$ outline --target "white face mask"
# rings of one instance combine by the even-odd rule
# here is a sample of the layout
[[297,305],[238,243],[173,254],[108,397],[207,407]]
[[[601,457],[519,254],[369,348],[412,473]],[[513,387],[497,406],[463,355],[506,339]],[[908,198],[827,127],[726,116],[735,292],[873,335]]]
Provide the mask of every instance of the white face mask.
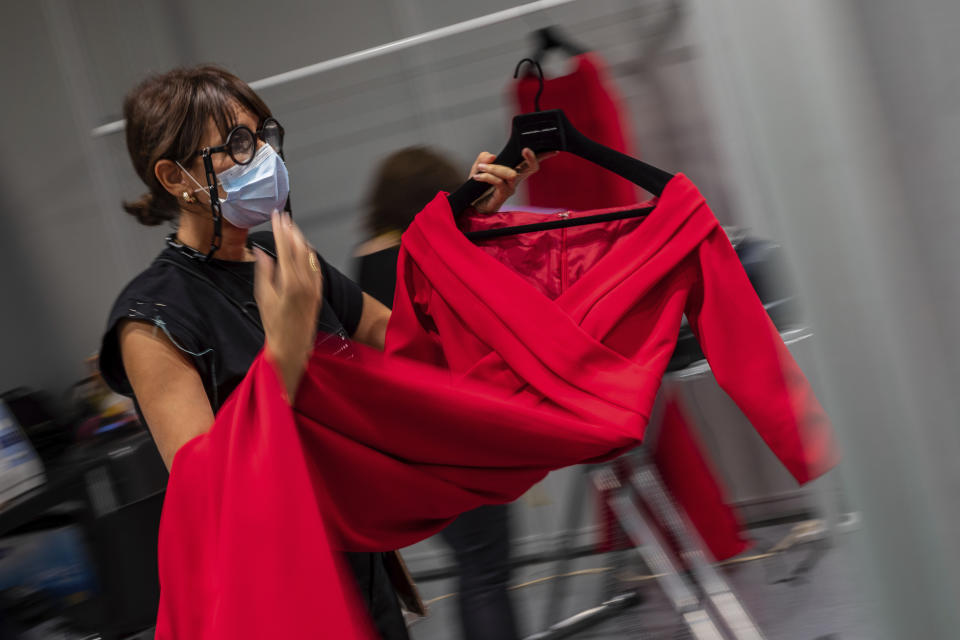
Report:
[[[241,228],[251,228],[270,220],[271,212],[282,210],[289,194],[289,177],[284,162],[270,144],[263,144],[257,152],[251,162],[246,165],[237,164],[218,174],[217,178],[226,195],[220,202],[223,216],[232,224]],[[177,163],[199,187],[196,191],[208,191],[185,169]]]

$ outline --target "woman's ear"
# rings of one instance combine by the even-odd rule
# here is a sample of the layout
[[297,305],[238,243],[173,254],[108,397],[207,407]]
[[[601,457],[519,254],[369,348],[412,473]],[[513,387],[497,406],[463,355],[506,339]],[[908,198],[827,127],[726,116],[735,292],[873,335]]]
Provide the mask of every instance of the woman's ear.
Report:
[[175,162],[168,159],[161,159],[155,164],[154,171],[156,177],[161,186],[168,192],[176,198],[181,198],[184,191],[192,194],[195,187],[190,180],[185,171],[180,168]]

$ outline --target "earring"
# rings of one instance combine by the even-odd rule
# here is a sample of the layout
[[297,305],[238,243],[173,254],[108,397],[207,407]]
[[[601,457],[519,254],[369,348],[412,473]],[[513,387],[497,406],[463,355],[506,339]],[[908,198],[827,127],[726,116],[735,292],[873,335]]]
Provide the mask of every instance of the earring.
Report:
[[189,192],[185,190],[182,194],[183,200],[188,203],[193,203],[197,202],[197,199]]

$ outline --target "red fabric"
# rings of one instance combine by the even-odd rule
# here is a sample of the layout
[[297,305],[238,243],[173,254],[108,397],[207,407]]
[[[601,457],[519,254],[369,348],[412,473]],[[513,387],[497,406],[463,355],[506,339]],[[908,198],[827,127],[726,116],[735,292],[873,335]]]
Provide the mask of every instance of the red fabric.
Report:
[[725,497],[713,471],[704,455],[696,434],[687,419],[677,398],[671,394],[667,399],[662,422],[652,451],[652,455],[664,484],[670,487],[672,496],[682,507],[691,522],[698,532],[711,532],[706,542],[713,558],[724,559],[739,554],[748,547],[748,542],[740,536],[741,526],[734,511],[725,505]]
[[[639,157],[630,140],[631,136],[627,120],[621,116],[620,99],[600,57],[592,52],[574,57],[575,69],[570,75],[545,79],[540,105],[543,110],[561,108],[573,125],[586,136],[600,143],[634,157]],[[527,201],[531,206],[562,207],[577,210],[633,204],[638,201],[638,189],[633,183],[578,157],[564,154],[543,163],[541,170],[526,181]],[[519,111],[526,113],[534,110],[534,100],[539,84],[534,76],[526,76],[515,84],[514,98]]]
[[[749,542],[741,535],[742,527],[735,512],[726,502],[724,491],[704,454],[698,438],[684,413],[679,400],[674,393],[668,393],[652,451],[652,458],[665,485],[698,532],[709,532],[709,536],[705,541],[712,558],[723,559],[737,555],[749,547]],[[632,546],[607,501],[610,491],[598,491],[601,528],[598,550],[607,551],[623,549]],[[619,477],[626,478],[630,469],[625,466],[617,470]]]
[[294,418],[276,371],[260,354],[248,374],[218,413],[211,431],[186,443],[175,456],[165,498],[159,536],[158,554],[161,595],[155,637],[159,640],[325,637],[348,638],[374,638],[355,594],[340,569],[311,486],[311,466],[300,441]]
[[262,637],[366,639],[371,632],[331,549],[362,551],[399,549],[436,533],[461,513],[481,505],[513,501],[552,469],[608,457],[637,444],[638,420],[592,425],[556,411],[515,405],[468,381],[451,388],[449,373],[402,361],[384,362],[382,354],[357,347],[358,359],[348,360],[314,353],[298,393],[295,411],[287,405],[276,371],[262,353],[219,413],[211,430],[185,444],[177,454],[170,475],[160,532],[159,561],[161,596],[156,636],[160,640],[199,638],[210,640]]
[[[483,247],[474,246],[457,227],[443,193],[422,211],[404,235],[398,265],[397,289],[387,340],[387,352],[449,368],[459,376],[488,381],[502,388],[518,405],[559,407],[589,422],[638,425],[637,438],[641,437],[660,381],[676,343],[682,314],[687,316],[718,381],[797,480],[804,483],[829,469],[835,462],[830,425],[808,383],[767,316],[723,230],[695,186],[682,174],[673,177],[649,217],[507,237]],[[489,216],[468,215],[463,226],[469,230],[526,223],[533,214],[502,212]],[[733,549],[742,542],[734,527],[699,530],[712,550]],[[680,474],[689,461],[689,447],[662,459]],[[695,500],[683,505],[695,522],[706,522]],[[593,215],[594,211],[566,215]]]

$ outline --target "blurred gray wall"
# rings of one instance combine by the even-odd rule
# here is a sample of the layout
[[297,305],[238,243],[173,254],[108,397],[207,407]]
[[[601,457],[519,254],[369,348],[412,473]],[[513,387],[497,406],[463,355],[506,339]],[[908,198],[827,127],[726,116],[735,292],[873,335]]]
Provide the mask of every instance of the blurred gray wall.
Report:
[[[18,2],[5,12],[9,36],[1,45],[6,59],[19,61],[3,69],[7,97],[3,105],[11,152],[2,155],[2,201],[7,228],[0,241],[0,275],[4,296],[0,389],[22,384],[59,390],[80,376],[82,359],[97,349],[107,312],[119,290],[161,250],[168,228],[143,228],[120,209],[121,199],[137,197],[144,189],[130,167],[122,134],[93,139],[91,128],[119,118],[123,95],[147,73],[200,62],[219,63],[250,81],[520,4],[499,0],[479,5],[441,0],[362,0],[338,4],[279,0],[266,7],[256,3],[175,0]],[[684,171],[702,187],[720,217],[729,222],[722,170],[716,158],[698,79],[700,62],[686,3],[660,0],[607,0],[578,2],[261,92],[287,130],[286,156],[290,170],[295,217],[313,243],[334,264],[349,273],[352,248],[360,241],[364,190],[380,157],[411,144],[431,144],[447,152],[466,169],[480,150],[497,151],[506,138],[512,106],[508,91],[514,64],[530,51],[529,32],[555,23],[605,58],[632,121],[636,147],[646,159],[671,171]],[[579,472],[555,473],[525,504],[539,506],[516,510],[517,554],[543,549],[563,527],[563,500]],[[438,548],[429,541],[407,554],[414,568],[435,564]],[[548,74],[566,73],[565,59],[548,58]],[[593,509],[585,505],[581,543],[587,542]]]
[[960,181],[960,51],[954,29],[960,24],[960,3],[950,0],[906,3],[882,0],[771,3],[742,0],[702,1],[695,13],[704,54],[708,103],[725,164],[734,176],[728,194],[739,215],[783,240],[791,257],[814,328],[825,401],[843,445],[844,460],[839,472],[864,520],[857,547],[869,578],[864,587],[879,604],[877,627],[888,638],[953,638],[958,627],[960,500],[960,445],[956,324],[958,316],[957,243],[960,233],[955,190]]
[[[146,73],[199,62],[220,63],[250,81],[520,4],[499,0],[479,5],[441,0],[361,0],[339,4],[279,0],[266,7],[256,3],[172,0],[20,2],[5,13],[10,37],[1,44],[6,59],[23,62],[3,69],[10,98],[3,102],[12,153],[2,154],[3,202],[7,231],[2,237],[0,276],[7,305],[0,317],[5,358],[0,369],[0,389],[22,384],[58,390],[80,376],[82,359],[97,349],[106,315],[118,291],[162,249],[167,228],[143,228],[120,209],[121,199],[137,197],[144,189],[130,167],[122,134],[92,139],[91,128],[119,118],[123,95]],[[329,260],[349,273],[352,248],[362,239],[359,222],[369,177],[379,158],[405,145],[430,144],[447,152],[466,169],[479,150],[497,151],[505,140],[512,109],[508,88],[515,63],[530,51],[529,32],[554,23],[605,58],[630,116],[636,147],[644,158],[671,171],[684,171],[700,185],[721,218],[729,222],[722,167],[717,161],[699,81],[701,63],[686,2],[658,0],[580,1],[261,92],[285,127],[296,221]],[[563,527],[563,501],[579,471],[554,474],[516,510],[517,554],[543,549]],[[435,563],[438,547],[428,541],[407,555],[414,569]],[[593,510],[584,505],[581,543],[588,543]],[[566,73],[565,59],[548,58],[548,74]]]
[[[120,208],[121,199],[137,197],[144,189],[130,167],[122,134],[93,140],[90,128],[119,118],[123,96],[146,73],[204,61],[221,64],[250,81],[520,4],[501,0],[478,5],[440,0],[357,0],[347,3],[278,0],[270,3],[169,0],[47,0],[4,3],[6,38],[1,42],[7,151],[0,157],[5,232],[0,240],[0,281],[3,287],[1,389],[23,384],[60,390],[81,375],[81,360],[96,350],[108,309],[119,290],[160,251],[167,228],[142,228]],[[574,3],[261,92],[285,127],[295,216],[307,235],[329,260],[349,273],[351,248],[362,239],[358,221],[363,211],[363,194],[378,159],[407,144],[430,144],[447,152],[466,169],[479,150],[496,151],[505,139],[511,109],[506,92],[514,64],[530,50],[527,34],[537,27],[558,23],[606,58],[632,116],[637,145],[645,157],[667,169],[684,171],[696,180],[725,217],[722,173],[717,168],[696,78],[696,54],[682,2],[607,0]],[[564,73],[564,60],[553,60],[550,71]]]

